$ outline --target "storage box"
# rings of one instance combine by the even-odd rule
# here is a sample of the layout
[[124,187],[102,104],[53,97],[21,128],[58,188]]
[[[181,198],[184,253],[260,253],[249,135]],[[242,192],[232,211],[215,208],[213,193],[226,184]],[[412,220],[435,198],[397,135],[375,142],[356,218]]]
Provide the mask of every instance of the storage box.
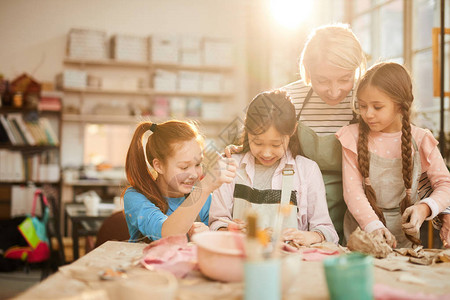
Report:
[[155,97],[154,100],[152,108],[152,114],[156,117],[168,117],[170,109],[169,104],[169,99],[166,97]]
[[148,38],[144,37],[133,36],[125,35],[116,35],[111,38],[111,54],[113,59],[126,61],[147,62],[148,60],[148,49],[149,45]]
[[225,107],[223,102],[203,102],[202,105],[202,118],[206,120],[226,120],[227,118]]
[[179,53],[178,36],[160,36],[156,35],[151,37],[150,42],[151,46],[149,47],[150,51],[150,56],[152,63],[160,63],[179,64]]
[[71,88],[82,88],[80,89],[86,88],[87,84],[87,73],[84,71],[66,69],[62,73],[58,74],[56,80],[58,89]]
[[187,99],[186,112],[186,117],[199,117],[201,116],[202,102],[201,98],[192,97]]
[[203,43],[203,61],[204,65],[221,66],[226,67],[230,67],[234,65],[234,51],[232,43],[226,40],[215,39],[211,38],[204,38]]
[[155,91],[159,91],[174,92],[177,90],[177,84],[178,74],[175,72],[167,71],[159,69],[157,69],[154,76],[153,81],[153,87]]
[[186,105],[187,103],[185,98],[179,97],[172,97],[170,100],[170,114],[172,118],[177,118],[181,119],[185,117],[186,113]]
[[197,66],[202,64],[202,60],[201,42],[201,38],[197,37],[184,36],[181,38],[180,55],[180,63],[183,65],[193,65]]
[[200,74],[202,74],[198,72],[186,71],[180,71],[178,81],[179,81],[178,90],[181,92],[199,92],[200,88]]
[[107,44],[107,37],[106,32],[97,30],[81,29],[71,29],[68,36],[67,55],[72,58],[93,59],[105,59],[108,57]]
[[222,92],[223,79],[223,75],[218,73],[202,73],[201,75],[200,88],[200,92],[205,93],[218,93]]

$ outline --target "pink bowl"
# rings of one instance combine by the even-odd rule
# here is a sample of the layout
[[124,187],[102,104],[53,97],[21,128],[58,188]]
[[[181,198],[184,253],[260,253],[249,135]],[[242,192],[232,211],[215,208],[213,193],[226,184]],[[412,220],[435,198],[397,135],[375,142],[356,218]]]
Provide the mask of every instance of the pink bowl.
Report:
[[221,231],[207,231],[194,235],[192,238],[193,242],[198,246],[198,262],[200,270],[204,275],[212,279],[227,282],[234,282],[241,281],[243,277],[244,249],[245,235],[240,233]]

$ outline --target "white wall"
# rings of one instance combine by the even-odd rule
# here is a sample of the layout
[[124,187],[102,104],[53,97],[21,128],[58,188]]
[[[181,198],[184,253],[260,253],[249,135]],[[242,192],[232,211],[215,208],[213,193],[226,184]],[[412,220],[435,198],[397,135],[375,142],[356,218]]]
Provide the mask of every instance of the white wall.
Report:
[[[246,102],[245,49],[245,1],[237,0],[107,0],[41,0],[37,1],[21,0],[0,0],[0,72],[7,78],[12,79],[26,71],[39,81],[54,81],[55,75],[63,70],[67,34],[71,28],[83,28],[103,30],[109,35],[116,34],[130,34],[142,36],[163,33],[230,38],[235,43],[237,52],[237,97],[242,106],[230,104],[230,109],[239,112],[243,110]],[[82,148],[80,126],[68,126],[63,127],[62,165],[82,165]]]

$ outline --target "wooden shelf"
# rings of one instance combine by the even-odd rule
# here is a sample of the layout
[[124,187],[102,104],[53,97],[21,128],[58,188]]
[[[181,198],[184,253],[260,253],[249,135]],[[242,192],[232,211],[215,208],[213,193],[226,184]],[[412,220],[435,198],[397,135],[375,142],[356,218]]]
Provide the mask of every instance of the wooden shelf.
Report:
[[190,92],[172,92],[156,91],[148,89],[144,90],[138,90],[134,91],[130,90],[116,90],[93,88],[64,88],[64,93],[79,93],[113,95],[128,95],[151,96],[156,96],[179,97],[191,97],[214,98],[228,98],[234,95],[231,93],[212,93]]
[[21,107],[23,108],[10,107],[6,107],[2,106],[1,108],[0,106],[0,113],[4,114],[13,113],[26,113],[33,112],[49,114],[60,114],[61,112],[60,110],[54,111],[56,110],[38,110],[34,108],[27,108]]
[[[148,120],[159,123],[169,120],[171,117],[140,116],[103,115],[87,114],[63,114],[62,121],[69,122],[92,123],[109,124],[136,124],[141,121]],[[199,124],[212,125],[225,125],[232,121],[228,120],[214,120],[204,119],[197,117],[185,117],[183,118],[177,118],[175,119],[190,120],[196,120]]]
[[34,146],[30,145],[18,145],[4,144],[0,144],[0,149],[6,149],[18,151],[30,152],[50,150],[59,148],[59,145],[38,145]]
[[143,68],[177,70],[195,71],[204,72],[211,72],[228,73],[233,71],[233,67],[221,66],[199,65],[184,65],[176,64],[156,63],[146,62],[124,61],[120,61],[112,59],[107,59],[93,60],[70,58],[65,58],[63,63],[68,65],[89,66],[101,66],[122,67]]
[[41,185],[48,184],[55,185],[59,185],[60,183],[60,181],[34,181],[30,180],[28,181],[0,181],[0,185],[29,185],[27,184],[31,182],[34,184],[39,186]]

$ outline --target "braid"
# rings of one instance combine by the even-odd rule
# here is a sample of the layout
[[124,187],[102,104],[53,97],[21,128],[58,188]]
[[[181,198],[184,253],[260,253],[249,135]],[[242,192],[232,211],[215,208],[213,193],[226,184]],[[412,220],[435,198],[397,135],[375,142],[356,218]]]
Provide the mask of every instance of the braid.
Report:
[[386,221],[384,215],[381,210],[376,204],[376,195],[374,190],[370,184],[366,184],[365,178],[369,178],[370,160],[370,155],[368,149],[368,142],[369,128],[365,122],[360,117],[359,124],[359,134],[357,147],[358,157],[358,162],[361,174],[363,178],[363,184],[366,196],[372,208],[382,223],[386,226]]
[[[412,141],[411,129],[410,120],[409,121],[411,103],[407,101],[403,101],[401,105],[402,113],[402,135],[401,139],[402,145],[402,171],[404,184],[407,191],[411,189],[412,183],[412,172],[413,166],[411,141]],[[400,203],[401,214],[410,206],[412,205],[411,200],[411,192],[406,192],[404,197]],[[406,236],[413,244],[420,245],[421,241],[415,237],[407,234],[405,234]]]

